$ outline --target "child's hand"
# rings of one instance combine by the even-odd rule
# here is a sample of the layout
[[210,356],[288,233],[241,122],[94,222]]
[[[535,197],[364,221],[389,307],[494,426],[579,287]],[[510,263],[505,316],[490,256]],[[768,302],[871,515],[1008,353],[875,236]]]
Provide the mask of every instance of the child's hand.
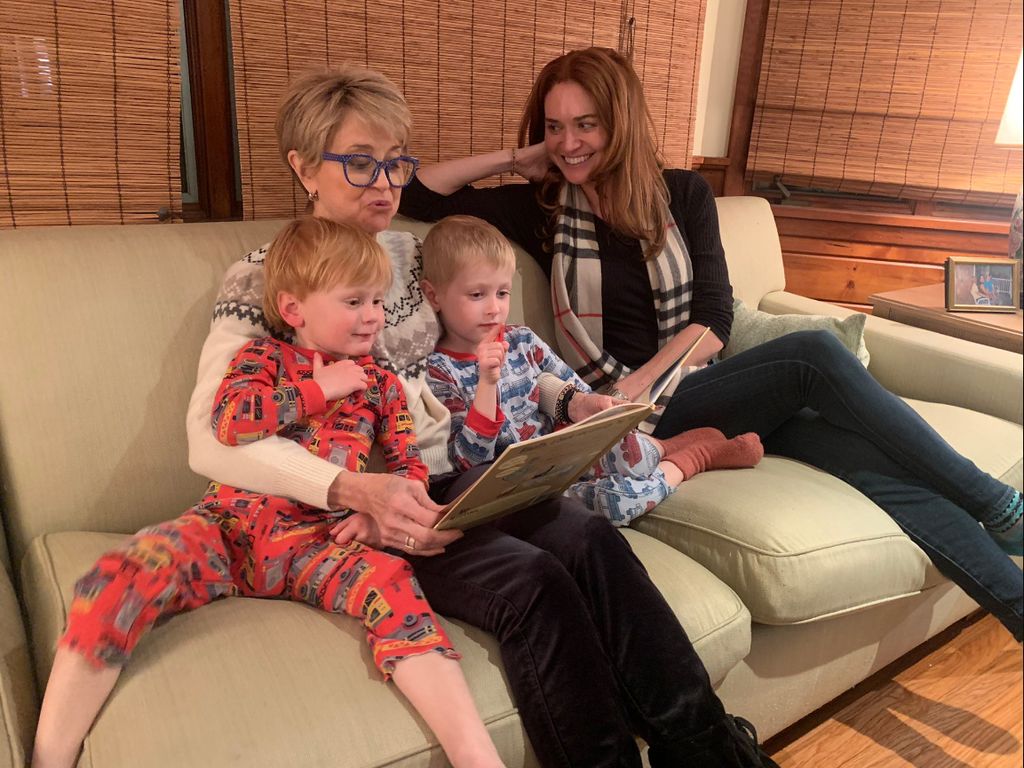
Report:
[[476,349],[476,356],[478,361],[480,382],[495,385],[500,381],[501,370],[509,346],[507,341],[490,339],[481,342]]
[[569,402],[568,411],[570,422],[575,423],[595,414],[624,402],[608,395],[592,393],[585,393],[579,392],[573,396]]
[[325,365],[320,354],[315,352],[313,360],[313,380],[317,382],[323,390],[325,398],[329,401],[345,398],[353,393],[365,390],[370,384],[369,378],[362,367],[351,359],[341,360]]
[[375,520],[371,515],[359,512],[354,512],[330,529],[330,533],[336,544],[343,545],[356,541],[365,545],[379,549],[384,546],[380,532]]

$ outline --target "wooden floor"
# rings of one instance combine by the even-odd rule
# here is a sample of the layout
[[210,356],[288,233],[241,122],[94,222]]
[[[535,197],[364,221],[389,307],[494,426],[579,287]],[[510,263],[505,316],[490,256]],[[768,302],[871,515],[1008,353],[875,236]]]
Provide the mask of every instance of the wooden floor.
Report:
[[973,617],[956,624],[918,650],[862,683],[830,705],[769,740],[765,747],[783,768],[1019,768],[1022,764],[1022,723],[1024,716],[1024,660],[1021,646],[991,617]]

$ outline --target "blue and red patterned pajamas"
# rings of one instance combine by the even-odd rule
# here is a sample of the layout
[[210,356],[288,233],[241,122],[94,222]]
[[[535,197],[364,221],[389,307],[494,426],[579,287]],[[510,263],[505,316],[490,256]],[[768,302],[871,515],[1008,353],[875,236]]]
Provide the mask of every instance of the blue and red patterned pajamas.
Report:
[[[479,369],[475,356],[438,349],[428,357],[427,381],[433,393],[451,412],[452,430],[449,442],[449,455],[454,466],[463,470],[494,459],[511,444],[553,432],[557,427],[552,417],[540,410],[540,373],[550,373],[574,385],[580,392],[590,392],[591,388],[528,327],[508,325],[505,330],[505,339],[509,345],[498,386],[499,409],[495,420],[488,419],[472,407],[479,379]],[[661,455],[650,439],[633,430],[577,482],[565,490],[565,495],[578,499],[590,508],[602,512],[615,526],[623,526],[652,509],[672,492],[659,465]]]
[[[120,547],[102,556],[88,574],[78,581],[61,645],[79,652],[95,666],[124,664],[142,635],[160,618],[196,608],[230,595],[290,599],[361,619],[377,665],[387,677],[399,659],[431,651],[458,658],[404,559],[355,543],[336,545],[328,532],[348,511],[328,512],[288,499],[212,483],[203,499],[179,518],[141,530]],[[213,427],[221,441],[235,445],[277,433],[350,471],[363,471],[374,440],[383,447],[389,471],[426,483],[428,470],[420,461],[404,396],[397,378],[375,365],[370,357],[358,360],[372,381],[367,391],[326,403],[319,386],[311,380],[311,354],[272,339],[259,339],[247,345],[232,362],[215,400]]]

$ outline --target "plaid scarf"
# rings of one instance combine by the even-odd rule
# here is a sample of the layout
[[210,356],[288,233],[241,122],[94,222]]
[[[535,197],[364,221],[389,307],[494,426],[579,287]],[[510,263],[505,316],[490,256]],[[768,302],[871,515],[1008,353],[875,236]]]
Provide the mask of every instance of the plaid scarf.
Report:
[[[575,369],[578,375],[595,389],[609,387],[632,372],[631,368],[615,360],[603,347],[602,273],[594,217],[583,190],[577,185],[563,184],[560,194],[561,210],[555,221],[551,278],[552,304],[555,316],[556,336],[562,358]],[[657,316],[659,349],[688,324],[691,296],[691,263],[685,243],[670,213],[665,244],[657,257],[646,262]],[[658,399],[656,411],[641,428],[648,432],[653,428],[681,378],[691,368],[678,373]]]

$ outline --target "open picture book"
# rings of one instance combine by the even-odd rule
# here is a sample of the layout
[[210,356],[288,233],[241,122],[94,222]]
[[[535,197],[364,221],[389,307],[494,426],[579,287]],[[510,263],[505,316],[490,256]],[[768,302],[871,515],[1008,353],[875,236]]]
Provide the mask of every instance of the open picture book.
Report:
[[510,445],[470,487],[446,507],[435,528],[441,530],[454,528],[467,529],[559,495],[589,469],[622,438],[654,412],[654,402],[679,368],[683,366],[707,333],[708,329],[686,348],[676,361],[633,402],[625,401],[555,432]]
[[642,392],[634,398],[634,402],[644,402],[655,404],[675,375],[687,362],[699,345],[710,332],[711,328],[706,328],[700,335],[685,348],[678,358]]

